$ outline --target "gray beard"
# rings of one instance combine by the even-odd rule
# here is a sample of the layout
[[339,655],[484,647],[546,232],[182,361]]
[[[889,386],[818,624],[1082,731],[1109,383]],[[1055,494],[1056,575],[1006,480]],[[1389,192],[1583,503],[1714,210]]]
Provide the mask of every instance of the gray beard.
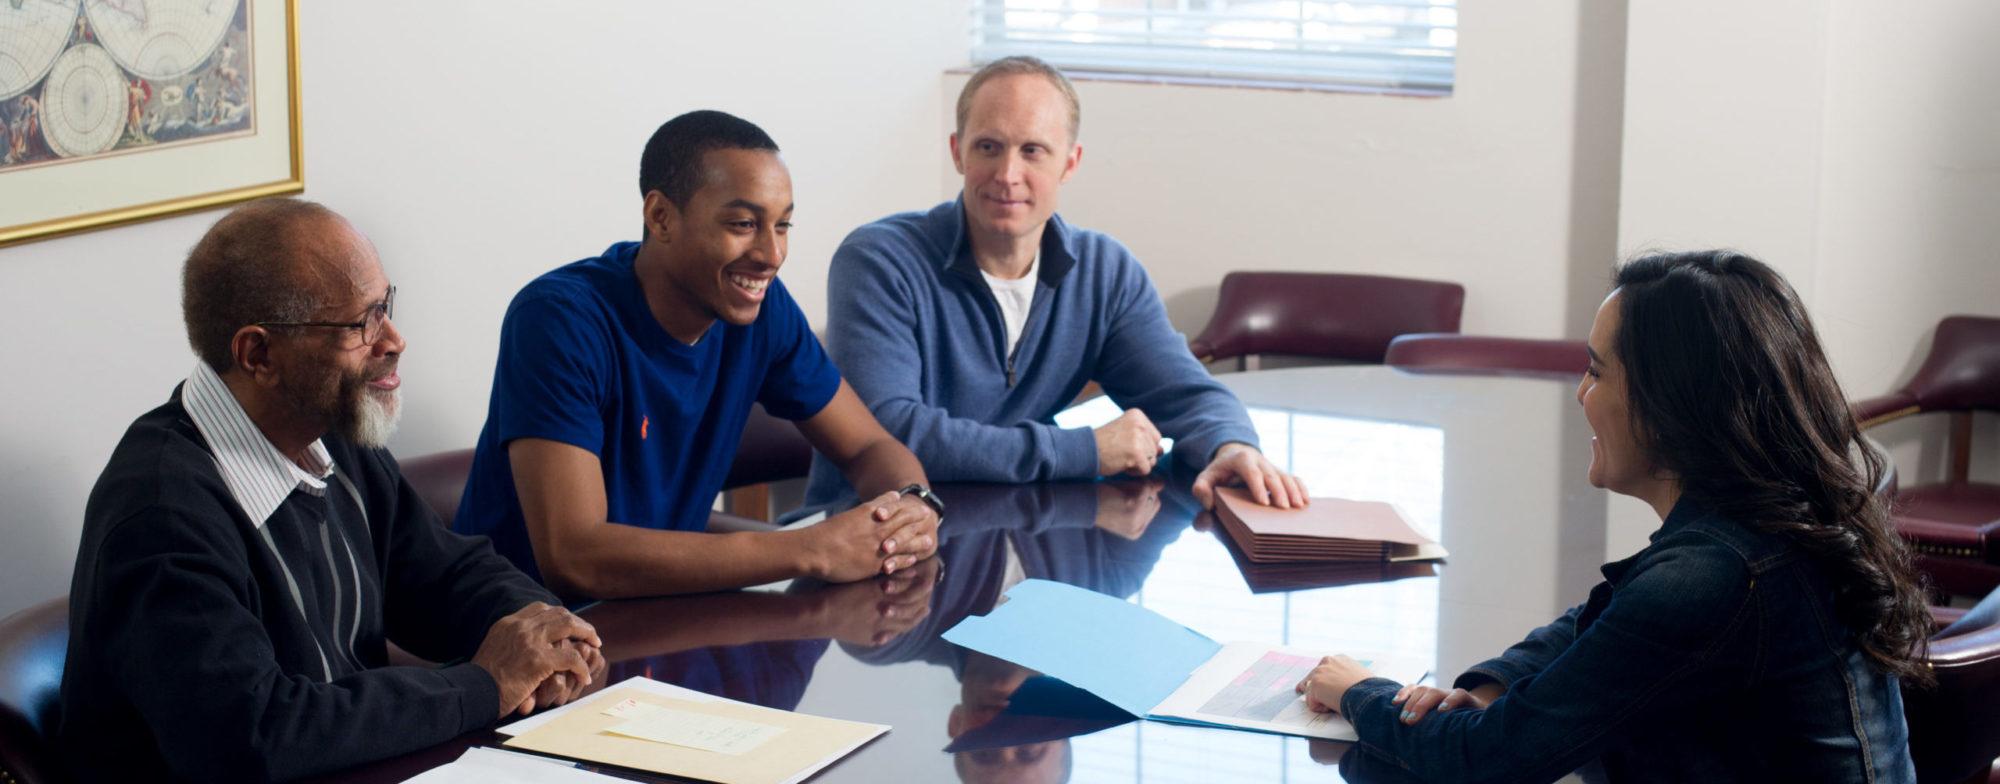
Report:
[[339,428],[344,437],[357,445],[367,448],[384,448],[398,426],[401,412],[401,392],[400,387],[385,396],[365,387],[354,397],[354,402],[349,410],[344,412]]

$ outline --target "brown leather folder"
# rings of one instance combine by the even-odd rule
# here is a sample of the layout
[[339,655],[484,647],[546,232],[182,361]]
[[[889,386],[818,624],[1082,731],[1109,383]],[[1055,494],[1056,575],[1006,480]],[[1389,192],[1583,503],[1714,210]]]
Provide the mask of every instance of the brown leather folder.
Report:
[[1359,584],[1391,582],[1412,577],[1433,577],[1437,575],[1436,561],[1324,561],[1257,563],[1250,560],[1222,525],[1212,527],[1212,533],[1225,546],[1248,588],[1254,594],[1295,591]]
[[1390,562],[1437,560],[1446,556],[1444,548],[1416,531],[1394,506],[1383,502],[1317,497],[1305,508],[1281,509],[1256,503],[1242,489],[1221,487],[1218,491],[1217,519],[1248,560],[1258,563],[1321,561]]

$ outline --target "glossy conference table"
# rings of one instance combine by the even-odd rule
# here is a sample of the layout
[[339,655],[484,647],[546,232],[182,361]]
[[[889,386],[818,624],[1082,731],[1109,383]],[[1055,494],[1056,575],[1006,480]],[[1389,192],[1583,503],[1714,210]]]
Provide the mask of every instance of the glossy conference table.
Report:
[[[604,636],[612,683],[637,674],[756,704],[894,726],[893,730],[814,778],[814,782],[994,781],[1157,782],[1314,782],[1374,779],[1351,758],[1343,773],[1344,744],[1150,722],[1036,718],[1003,713],[1007,697],[1030,672],[956,647],[938,637],[961,618],[990,610],[1013,561],[1020,576],[1055,579],[1133,600],[1218,640],[1264,641],[1327,651],[1376,651],[1428,661],[1442,683],[1585,598],[1601,563],[1643,546],[1648,521],[1613,522],[1617,507],[1584,481],[1591,438],[1573,399],[1574,384],[1542,379],[1411,374],[1383,367],[1333,367],[1220,375],[1248,406],[1268,455],[1302,477],[1315,495],[1393,500],[1452,553],[1437,569],[1295,567],[1246,569],[1184,489],[1193,475],[1182,466],[1149,479],[1014,486],[941,486],[949,507],[938,558],[896,578],[834,586],[798,584],[727,594],[602,603],[584,612]],[[455,758],[468,745],[498,745],[500,737],[480,731],[447,745],[330,777],[341,781],[398,781]],[[1085,406],[1064,416],[1086,422],[1116,413]],[[1104,657],[1144,657],[1144,650],[1107,650]]]

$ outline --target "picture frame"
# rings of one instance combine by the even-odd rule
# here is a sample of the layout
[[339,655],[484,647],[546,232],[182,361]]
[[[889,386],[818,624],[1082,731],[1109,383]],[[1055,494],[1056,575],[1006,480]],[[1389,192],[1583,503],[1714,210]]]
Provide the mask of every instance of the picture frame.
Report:
[[197,0],[0,0],[0,59],[27,63],[27,71],[0,69],[0,247],[204,210],[257,198],[300,193],[304,188],[297,0],[237,0],[226,4]]

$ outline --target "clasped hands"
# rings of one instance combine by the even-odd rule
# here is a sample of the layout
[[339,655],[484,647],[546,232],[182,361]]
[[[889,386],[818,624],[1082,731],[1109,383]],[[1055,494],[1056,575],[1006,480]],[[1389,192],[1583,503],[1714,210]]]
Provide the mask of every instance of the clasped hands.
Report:
[[943,565],[938,558],[927,558],[891,575],[885,575],[853,582],[815,586],[796,595],[805,608],[799,616],[808,619],[812,636],[822,636],[865,647],[879,647],[901,637],[929,616],[931,598]]
[[879,574],[888,575],[908,568],[936,553],[939,518],[935,510],[921,499],[891,491],[882,494],[852,509],[831,516],[803,531],[816,540],[809,546],[814,560],[807,573],[829,582],[851,582]]
[[[1355,685],[1373,676],[1369,670],[1351,657],[1338,655],[1321,658],[1320,663],[1295,688],[1303,696],[1308,708],[1316,712],[1336,712],[1346,692]],[[1484,709],[1498,696],[1500,688],[1496,683],[1469,690],[1457,688],[1446,690],[1435,687],[1410,684],[1401,687],[1391,703],[1404,707],[1398,718],[1405,724],[1413,725],[1433,710],[1443,712],[1459,708]]]
[[1096,527],[1128,540],[1136,540],[1142,535],[1163,508],[1161,497],[1165,487],[1165,481],[1155,476],[1137,480],[1109,480],[1097,483],[1097,511],[1094,523]]
[[535,601],[494,623],[471,661],[492,676],[498,689],[499,718],[563,704],[578,698],[588,686],[604,675],[608,666],[601,652],[602,642],[593,626],[564,608]]

